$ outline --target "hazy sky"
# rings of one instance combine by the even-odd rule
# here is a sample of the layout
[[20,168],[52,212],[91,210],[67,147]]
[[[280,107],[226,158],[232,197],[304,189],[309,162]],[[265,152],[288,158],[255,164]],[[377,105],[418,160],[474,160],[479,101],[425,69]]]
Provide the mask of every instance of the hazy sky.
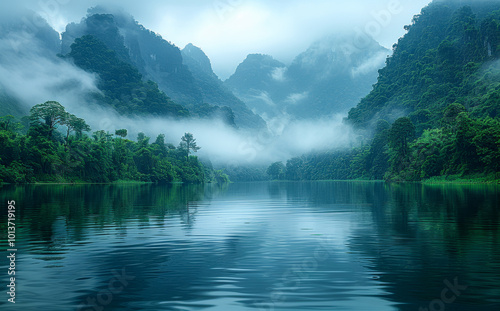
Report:
[[314,0],[309,1],[299,0],[176,0],[118,0],[2,0],[0,6],[0,10],[5,13],[12,9],[16,5],[22,5],[40,14],[58,31],[62,32],[67,23],[80,21],[85,15],[88,8],[100,4],[118,5],[130,13],[144,26],[160,34],[169,41],[182,48],[188,43],[192,43],[202,48],[211,60],[215,71],[223,80],[233,73],[237,65],[250,53],[267,53],[284,62],[289,62],[298,54],[303,51],[314,41],[322,37],[336,32],[354,30],[358,32],[370,34],[383,45],[389,48],[404,34],[403,26],[410,23],[413,16],[431,1],[429,0]]

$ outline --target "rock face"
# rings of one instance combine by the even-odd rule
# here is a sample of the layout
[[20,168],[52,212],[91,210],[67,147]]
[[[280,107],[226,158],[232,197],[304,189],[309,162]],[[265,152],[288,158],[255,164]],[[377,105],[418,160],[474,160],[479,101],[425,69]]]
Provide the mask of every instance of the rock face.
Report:
[[111,14],[103,8],[95,8],[90,10],[88,16],[77,24],[73,23],[68,25],[62,36],[62,54],[66,55],[75,39],[85,35],[93,35],[117,53],[120,59],[136,67],[146,80],[151,80],[157,83],[159,88],[164,92],[175,102],[195,111],[202,105],[209,104],[222,107],[227,106],[234,112],[235,121],[238,126],[248,128],[260,128],[265,127],[265,122],[258,116],[248,109],[246,105],[225,88],[222,83],[212,71],[210,61],[203,51],[189,44],[183,51],[160,36],[142,26],[129,15],[122,12],[115,12]]
[[216,74],[214,73],[209,59],[201,49],[189,43],[182,51],[183,63],[188,67],[192,74],[196,84],[201,91],[204,102],[213,105],[229,107],[233,111],[236,125],[252,128],[261,128],[265,127],[265,123],[261,117],[255,114],[239,99],[229,90],[223,84]]

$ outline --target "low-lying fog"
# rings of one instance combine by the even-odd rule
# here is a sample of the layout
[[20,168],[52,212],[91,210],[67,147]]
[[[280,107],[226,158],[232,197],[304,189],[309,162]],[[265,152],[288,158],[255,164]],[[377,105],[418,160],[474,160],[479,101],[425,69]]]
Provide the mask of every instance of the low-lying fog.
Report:
[[26,111],[34,105],[50,100],[58,101],[71,113],[86,120],[91,127],[92,131],[103,130],[113,133],[118,129],[128,129],[128,139],[135,139],[139,132],[144,132],[153,142],[158,134],[165,134],[166,141],[177,146],[182,135],[186,132],[193,133],[201,149],[197,154],[202,157],[208,157],[214,164],[251,165],[255,164],[264,165],[274,161],[283,160],[309,152],[349,146],[353,135],[349,127],[342,124],[342,115],[331,116],[316,120],[293,120],[286,116],[267,120],[268,129],[258,130],[244,130],[231,127],[218,120],[190,119],[179,121],[166,118],[155,118],[127,117],[121,116],[112,110],[84,100],[86,93],[99,91],[95,85],[97,77],[78,68],[67,61],[44,52],[41,47],[37,47],[34,40],[29,34],[21,32],[0,39],[0,84],[8,94],[25,105]]

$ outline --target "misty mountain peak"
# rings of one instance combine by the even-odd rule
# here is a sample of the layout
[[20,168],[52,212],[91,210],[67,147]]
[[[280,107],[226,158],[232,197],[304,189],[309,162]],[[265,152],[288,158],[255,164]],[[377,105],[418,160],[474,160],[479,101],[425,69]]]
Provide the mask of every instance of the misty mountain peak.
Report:
[[[0,48],[1,56],[5,56],[5,49],[12,50],[17,53],[22,52],[34,52],[35,48],[40,50],[39,52],[46,54],[55,54],[59,52],[61,42],[58,34],[39,14],[27,9],[19,9],[9,14],[3,14],[0,11]],[[36,41],[35,45],[33,41]]]
[[232,88],[240,88],[238,86],[256,88],[260,88],[262,83],[267,84],[266,80],[272,79],[272,77],[276,75],[277,68],[285,68],[286,66],[269,55],[261,54],[249,54],[246,58],[237,68],[234,74],[230,78],[225,81],[227,85]]
[[230,89],[253,109],[269,116],[284,114],[299,118],[310,117],[314,118],[326,114],[345,112],[352,107],[365,95],[370,91],[371,87],[376,81],[378,70],[384,66],[385,60],[389,51],[381,46],[372,38],[366,37],[361,42],[355,33],[340,33],[327,36],[311,44],[306,51],[298,55],[290,65],[286,66],[268,55],[260,54],[250,54],[238,67],[235,72],[225,83]]
[[379,67],[382,67],[386,55],[389,51],[376,42],[373,38],[366,36],[361,42],[355,33],[351,34],[336,34],[327,36],[313,43],[307,50],[296,57],[291,65],[292,71],[297,70],[316,73],[321,72],[328,75],[332,70],[337,72],[349,70],[353,67],[359,67],[376,55],[380,61],[381,52],[383,59]]
[[282,63],[278,61],[271,56],[266,54],[261,54],[255,53],[257,54],[249,54],[245,60],[242,64],[247,64],[249,63],[254,65],[258,64],[262,67],[268,67],[272,68],[279,67],[284,67],[286,66]]
[[201,70],[207,74],[215,76],[211,64],[210,60],[206,54],[198,47],[194,46],[191,42],[184,47],[181,52],[183,57],[183,62],[189,67],[194,66],[198,66],[200,70]]

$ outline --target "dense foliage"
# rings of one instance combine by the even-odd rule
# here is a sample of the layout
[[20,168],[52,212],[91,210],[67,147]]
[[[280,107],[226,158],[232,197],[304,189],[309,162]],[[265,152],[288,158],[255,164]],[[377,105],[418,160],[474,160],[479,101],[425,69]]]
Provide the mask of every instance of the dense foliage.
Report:
[[34,106],[31,110],[29,131],[24,135],[19,133],[20,124],[10,116],[0,118],[0,181],[11,183],[50,182],[91,182],[140,181],[161,183],[179,181],[193,183],[217,181],[227,181],[227,176],[221,171],[214,171],[209,167],[205,168],[197,158],[188,154],[199,149],[193,136],[189,132],[184,135],[178,148],[166,142],[163,134],[158,135],[154,142],[150,143],[150,138],[139,132],[136,142],[126,139],[127,129],[119,129],[113,134],[100,130],[87,135],[91,128],[83,120],[66,112],[63,106],[56,102],[48,102]]
[[119,113],[138,114],[146,114],[181,117],[189,115],[189,112],[181,106],[174,103],[162,92],[158,88],[157,84],[151,81],[143,82],[142,76],[135,67],[119,59],[117,53],[113,50],[108,49],[106,45],[96,38],[90,35],[77,38],[71,46],[71,52],[67,55],[72,58],[76,65],[87,71],[97,73],[99,76],[98,88],[104,92],[104,101],[115,108]]
[[349,150],[310,155],[288,160],[285,166],[282,162],[273,163],[268,170],[268,174],[274,179],[305,180],[347,179],[383,179],[395,181],[417,181],[433,178],[444,178],[448,180],[476,178],[486,181],[500,180],[500,119],[488,117],[480,119],[470,117],[470,113],[460,112],[447,124],[443,122],[443,126],[431,129],[426,129],[420,137],[414,139],[415,127],[408,117],[399,118],[389,129],[387,121],[380,121],[374,138],[371,144]]
[[[87,17],[77,24],[73,23],[67,25],[66,30],[62,35],[62,53],[66,55],[72,51],[75,40],[91,36],[105,45],[109,52],[114,51],[117,58],[122,64],[112,63],[118,67],[105,65],[111,73],[126,70],[133,79],[132,84],[141,84],[135,77],[139,74],[146,80],[150,80],[156,83],[150,87],[157,88],[166,94],[176,103],[181,105],[195,116],[206,118],[218,117],[229,124],[236,123],[238,127],[253,128],[264,128],[265,124],[261,117],[255,114],[240,100],[224,87],[218,77],[212,71],[210,61],[203,51],[190,45],[182,51],[176,46],[159,35],[139,24],[132,16],[120,11],[114,11],[101,7],[90,8]],[[153,102],[144,97],[150,95],[143,92],[144,87],[148,90],[149,84],[142,87],[139,92],[124,90],[124,86],[113,76],[110,85],[102,84],[98,87],[108,95],[111,90],[111,104],[121,112],[124,105],[133,109],[127,111],[142,113],[141,100],[148,107],[147,102],[159,103],[153,95]],[[101,74],[93,64],[94,58],[90,57],[94,52],[100,58],[103,51],[95,50],[84,51],[84,63],[74,61],[77,65],[86,70]],[[159,107],[154,107],[146,111],[157,115]],[[206,109],[208,103],[211,109]],[[173,116],[179,114],[174,111]],[[172,108],[167,112],[172,113]],[[128,104],[132,100],[132,105]],[[86,67],[90,64],[91,68]]]
[[378,81],[371,93],[349,112],[347,122],[355,127],[364,137],[364,143],[352,149],[303,156],[289,160],[286,164],[275,163],[269,167],[268,174],[275,179],[383,179],[397,181],[417,181],[425,179],[478,179],[486,181],[500,179],[500,69],[498,65],[500,54],[500,4],[496,1],[470,1],[470,5],[462,6],[452,1],[435,1],[414,17],[413,24],[405,27],[408,32],[394,47],[394,54],[387,59],[385,68],[380,70]]
[[385,67],[379,71],[378,81],[371,93],[349,112],[348,121],[359,128],[372,128],[378,119],[384,119],[392,122],[402,116],[409,116],[417,128],[417,134],[421,134],[423,129],[439,126],[439,122],[447,106],[455,102],[464,105],[474,117],[499,117],[500,79],[497,62],[500,55],[500,4],[496,1],[461,1],[461,3],[470,2],[470,5],[459,7],[458,1],[435,1],[414,17],[412,25],[404,26],[408,33],[395,44],[393,55],[387,59]]

